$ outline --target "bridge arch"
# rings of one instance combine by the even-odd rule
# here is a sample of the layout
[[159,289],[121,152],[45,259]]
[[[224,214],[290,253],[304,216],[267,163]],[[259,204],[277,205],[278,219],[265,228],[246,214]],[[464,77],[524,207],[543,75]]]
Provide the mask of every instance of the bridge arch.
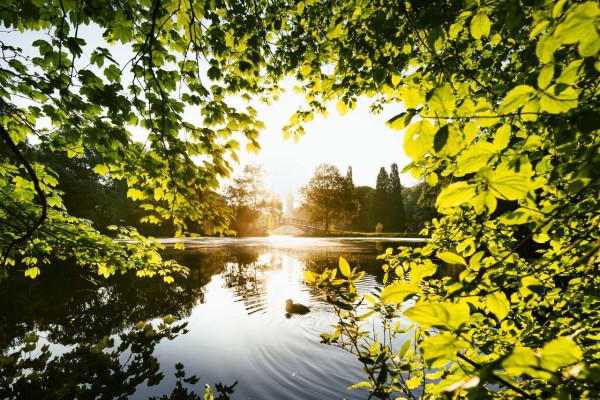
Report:
[[[269,234],[286,234],[297,235],[307,233],[323,233],[325,231],[313,223],[305,220],[293,218],[280,218],[260,227],[263,231]],[[294,233],[286,233],[290,231]],[[278,233],[280,232],[287,232],[285,233]]]

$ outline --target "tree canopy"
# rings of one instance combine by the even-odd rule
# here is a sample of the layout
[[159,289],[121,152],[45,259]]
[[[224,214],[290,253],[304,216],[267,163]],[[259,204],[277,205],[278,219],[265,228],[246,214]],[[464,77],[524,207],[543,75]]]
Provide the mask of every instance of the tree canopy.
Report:
[[[404,130],[404,151],[413,161],[403,170],[441,189],[436,205],[442,217],[432,221],[428,246],[387,256],[388,269],[400,277],[410,274],[411,282],[398,281],[386,287],[373,308],[397,316],[405,297],[418,299],[404,314],[424,328],[416,335],[419,353],[404,347],[396,354],[383,342],[360,354],[371,381],[364,383],[380,398],[401,390],[407,397],[420,384],[425,395],[488,398],[503,396],[577,398],[598,394],[598,286],[600,137],[599,86],[600,60],[599,7],[596,1],[458,1],[306,0],[207,1],[125,0],[108,4],[91,0],[79,1],[7,0],[0,8],[0,22],[10,32],[0,37],[0,136],[13,155],[0,163],[0,217],[3,266],[15,265],[35,277],[40,263],[50,257],[73,257],[102,275],[137,267],[140,274],[169,273],[182,267],[162,264],[154,243],[120,227],[124,241],[115,242],[67,213],[56,186],[60,176],[25,157],[18,146],[31,137],[47,143],[52,149],[73,156],[93,147],[103,159],[94,172],[127,181],[129,197],[141,202],[154,222],[170,217],[181,235],[187,231],[185,218],[209,222],[218,232],[225,229],[226,215],[214,193],[220,177],[228,176],[237,150],[245,143],[249,149],[258,149],[257,136],[262,127],[253,108],[234,107],[231,97],[272,100],[279,94],[279,80],[293,75],[308,104],[292,116],[284,134],[299,139],[304,126],[332,100],[342,115],[354,107],[359,97],[371,97],[373,112],[397,107],[397,114],[386,122],[393,129]],[[434,277],[441,261],[464,268],[458,276]],[[350,287],[358,276],[343,262],[341,272]],[[121,60],[106,45],[130,54]],[[406,381],[401,371],[411,372]]]
[[309,216],[311,221],[315,222],[322,223],[327,233],[335,222],[345,224],[349,223],[358,212],[359,204],[354,198],[354,186],[352,180],[351,168],[346,177],[342,176],[336,166],[324,163],[317,167],[313,176],[307,184],[300,189],[301,205],[301,209]]

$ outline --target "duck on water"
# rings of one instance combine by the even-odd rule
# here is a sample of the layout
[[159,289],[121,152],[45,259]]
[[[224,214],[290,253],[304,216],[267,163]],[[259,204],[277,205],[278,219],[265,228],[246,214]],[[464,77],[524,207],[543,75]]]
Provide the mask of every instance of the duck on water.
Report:
[[294,304],[292,299],[287,299],[286,302],[286,312],[289,314],[300,314],[302,315],[307,313],[311,310],[306,306],[302,304]]

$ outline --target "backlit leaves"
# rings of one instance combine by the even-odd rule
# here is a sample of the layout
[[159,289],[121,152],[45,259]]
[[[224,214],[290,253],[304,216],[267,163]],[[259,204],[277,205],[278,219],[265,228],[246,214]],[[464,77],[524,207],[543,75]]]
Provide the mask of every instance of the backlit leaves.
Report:
[[509,91],[503,101],[498,111],[502,114],[509,113],[517,110],[527,104],[532,97],[535,92],[535,89],[527,85],[519,85]]
[[445,85],[435,88],[428,102],[428,104],[432,111],[437,115],[443,118],[449,118],[452,114],[455,108],[455,99],[452,88],[449,84],[445,84]]
[[479,171],[482,168],[486,166],[494,160],[495,160],[498,153],[498,149],[494,144],[484,141],[480,141],[473,146],[462,152],[460,154],[457,158],[458,172],[462,175]]
[[470,26],[471,35],[476,39],[480,39],[483,37],[487,37],[490,33],[491,23],[487,15],[482,12],[478,12],[478,13],[474,15],[471,21]]
[[489,311],[494,314],[499,321],[504,320],[508,314],[510,310],[510,303],[504,293],[500,291],[496,291],[486,296],[486,304]]
[[404,149],[407,155],[415,160],[421,159],[430,149],[433,143],[435,130],[433,125],[428,120],[422,120],[409,126],[405,133],[404,140]]
[[469,343],[454,336],[444,333],[442,333],[437,335],[428,337],[420,343],[421,348],[428,367],[433,368],[443,366],[449,362],[455,360],[459,351],[466,349],[469,345]]
[[415,294],[419,292],[419,288],[416,284],[412,282],[408,282],[398,281],[393,284],[388,286],[381,292],[380,297],[381,301],[385,303],[392,303],[397,305],[403,302],[410,296]]
[[469,306],[463,303],[419,303],[407,310],[403,313],[412,320],[422,325],[441,328],[456,331],[470,320]]
[[436,202],[436,206],[440,208],[447,208],[459,206],[471,200],[476,194],[476,186],[464,181],[454,183],[443,189],[443,190],[437,198]]
[[508,200],[517,200],[527,195],[528,192],[532,189],[530,180],[531,174],[531,169],[529,164],[523,162],[522,168],[518,170],[510,168],[508,165],[504,164],[500,165],[492,174],[488,182],[490,188],[497,193],[496,197]]

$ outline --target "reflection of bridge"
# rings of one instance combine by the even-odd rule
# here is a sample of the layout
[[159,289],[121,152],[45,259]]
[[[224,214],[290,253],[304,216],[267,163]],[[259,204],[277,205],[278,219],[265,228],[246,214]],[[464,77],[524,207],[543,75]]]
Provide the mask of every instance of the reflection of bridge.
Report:
[[309,221],[295,218],[281,218],[277,220],[268,221],[271,223],[266,223],[262,225],[258,226],[258,229],[268,232],[280,227],[289,226],[297,228],[307,233],[321,233],[326,231],[315,224]]

